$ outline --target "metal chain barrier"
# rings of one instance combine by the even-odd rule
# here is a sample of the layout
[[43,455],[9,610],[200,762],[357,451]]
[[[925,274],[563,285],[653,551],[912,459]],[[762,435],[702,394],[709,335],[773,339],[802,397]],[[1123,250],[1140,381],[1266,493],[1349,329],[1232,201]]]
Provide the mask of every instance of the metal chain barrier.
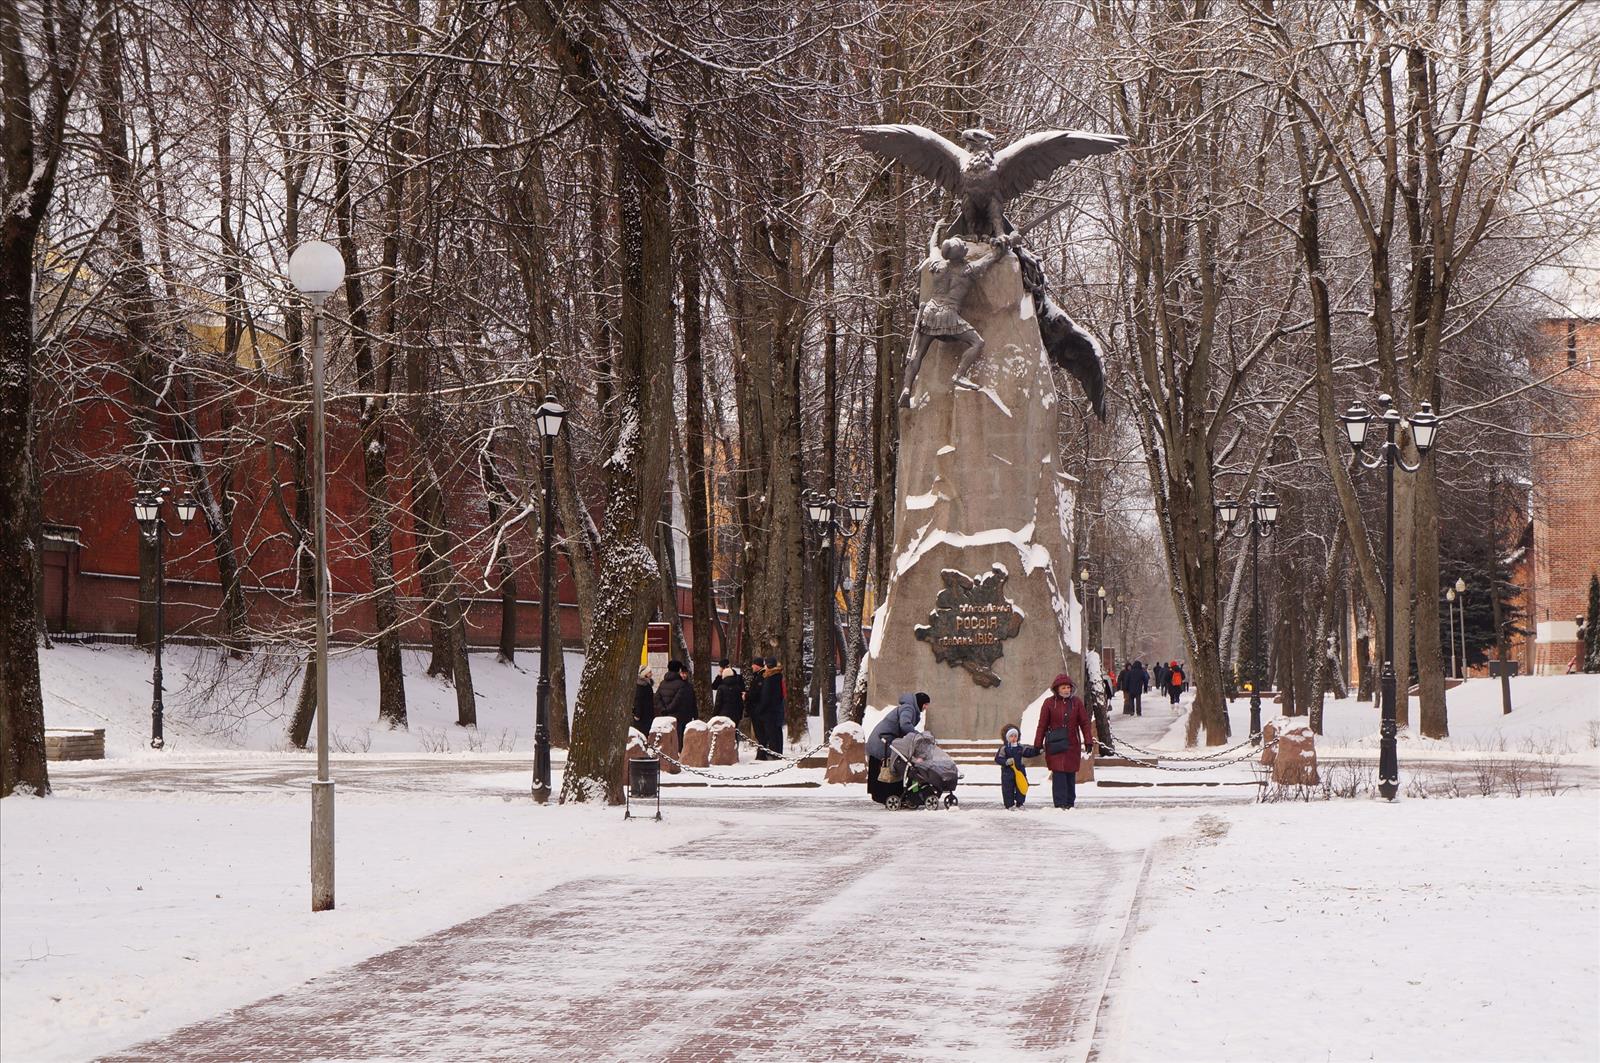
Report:
[[[799,761],[809,757],[828,746],[826,739],[810,749],[793,758],[774,753],[785,762],[778,766],[758,773],[735,775],[715,772],[702,768],[685,764],[677,758],[664,752],[655,745],[647,741],[646,752],[653,756],[669,761],[682,771],[695,775],[719,781],[744,782],[759,780],[796,768]],[[739,734],[740,739],[764,749],[760,744]]]
[[1248,738],[1232,747],[1192,756],[1171,755],[1166,751],[1147,749],[1118,738],[1108,725],[1108,732],[1111,736],[1113,746],[1130,749],[1154,757],[1175,761],[1193,761],[1218,760],[1245,747],[1254,745],[1254,739]]
[[[1146,749],[1129,742],[1118,740],[1107,720],[1107,729],[1114,747],[1126,748],[1156,759],[1149,766],[1157,770],[1176,772],[1193,772],[1209,770],[1232,765],[1255,759],[1259,751],[1276,745],[1279,739],[1275,738],[1257,747],[1253,738],[1248,738],[1232,747],[1194,756],[1172,756],[1162,751]],[[1229,756],[1241,750],[1245,751],[1239,755]],[[1162,760],[1179,762],[1163,764]]]

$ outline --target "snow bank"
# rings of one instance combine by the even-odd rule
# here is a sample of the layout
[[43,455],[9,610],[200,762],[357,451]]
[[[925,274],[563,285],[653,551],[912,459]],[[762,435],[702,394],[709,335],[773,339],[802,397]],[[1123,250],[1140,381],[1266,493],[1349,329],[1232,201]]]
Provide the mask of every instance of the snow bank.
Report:
[[[169,646],[163,651],[166,753],[149,750],[151,655],[134,647],[61,644],[39,653],[47,727],[105,728],[109,758],[157,757],[211,750],[288,750],[287,729],[297,701],[301,672],[299,659],[276,656],[281,650],[263,649],[239,662],[194,646]],[[447,681],[426,676],[427,652],[418,650],[403,653],[410,730],[392,730],[377,719],[377,667],[372,651],[337,649],[330,668],[330,744],[335,752],[418,752],[531,750],[539,654],[525,651],[513,665],[500,664],[492,653],[471,655],[478,724],[476,730],[457,727],[456,691]],[[567,651],[565,661],[569,708],[574,703],[584,656]]]
[[[1556,754],[1600,762],[1600,675],[1513,677],[1511,681],[1513,713],[1502,714],[1500,680],[1484,678],[1470,679],[1446,692],[1449,737],[1437,740],[1420,736],[1420,705],[1415,695],[1410,700],[1410,725],[1399,732],[1400,754],[1448,757],[1488,752]],[[1318,739],[1319,754],[1330,755],[1342,750],[1368,752],[1378,749],[1381,717],[1378,705],[1349,698],[1326,700],[1324,710],[1324,734]],[[1248,732],[1249,702],[1247,697],[1235,699],[1228,706],[1234,735]],[[1183,718],[1178,719],[1161,742],[1166,747],[1182,746]],[[1270,699],[1262,702],[1265,720],[1280,714],[1280,706]],[[1307,717],[1284,718],[1288,726],[1308,725]]]
[[313,915],[307,879],[307,801],[299,794],[86,796],[63,791],[47,799],[9,798],[0,803],[4,861],[0,865],[0,1058],[34,1063],[91,1058],[291,987],[303,981],[578,877],[618,873],[630,862],[716,831],[707,814],[679,808],[669,820],[641,831],[615,808],[562,807],[461,796],[340,795],[338,807],[338,908]]

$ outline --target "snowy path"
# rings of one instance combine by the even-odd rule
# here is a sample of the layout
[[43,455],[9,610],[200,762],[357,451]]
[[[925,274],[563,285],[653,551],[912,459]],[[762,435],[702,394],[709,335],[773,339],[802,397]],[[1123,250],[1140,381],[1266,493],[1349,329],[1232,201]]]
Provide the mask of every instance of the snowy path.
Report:
[[912,812],[794,803],[784,815],[765,815],[759,836],[720,834],[629,876],[582,879],[322,977],[293,990],[111,1057],[115,1059],[552,1058],[685,1060],[872,1059],[1081,1059],[1087,1055],[1101,994],[1144,860],[1144,848],[1115,850],[1073,823],[1087,812]]

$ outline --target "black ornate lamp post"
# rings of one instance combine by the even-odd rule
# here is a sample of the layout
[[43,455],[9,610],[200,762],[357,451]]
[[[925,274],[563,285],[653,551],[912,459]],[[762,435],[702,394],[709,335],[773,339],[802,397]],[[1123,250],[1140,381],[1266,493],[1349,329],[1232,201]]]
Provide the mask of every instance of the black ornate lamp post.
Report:
[[1279,501],[1275,493],[1269,487],[1251,498],[1248,528],[1236,533],[1231,530],[1242,508],[1236,499],[1227,499],[1216,504],[1217,513],[1228,533],[1240,538],[1249,535],[1251,552],[1252,617],[1252,651],[1250,717],[1250,737],[1253,744],[1260,744],[1262,736],[1260,690],[1262,681],[1261,668],[1263,653],[1261,642],[1261,623],[1259,597],[1259,539],[1264,536],[1270,537],[1278,517]]
[[[1394,647],[1394,548],[1394,470],[1397,465],[1406,472],[1417,472],[1433,445],[1439,422],[1429,402],[1422,402],[1418,411],[1409,419],[1412,440],[1422,458],[1414,465],[1406,463],[1395,440],[1396,430],[1406,421],[1394,407],[1393,398],[1385,392],[1378,397],[1379,412],[1373,413],[1361,402],[1353,403],[1342,418],[1349,442],[1360,464],[1367,469],[1385,468],[1385,589],[1384,656],[1381,673],[1382,711],[1379,775],[1379,791],[1386,800],[1393,800],[1398,793],[1397,732],[1396,714],[1397,680],[1393,665]],[[1363,453],[1368,426],[1381,423],[1386,431],[1382,455],[1369,460]]]
[[[829,665],[823,670],[822,717],[824,734],[828,734],[837,723],[837,693],[834,688],[832,660],[833,648],[832,633],[836,626],[836,608],[834,592],[834,539],[836,535],[848,539],[854,537],[864,526],[870,506],[866,500],[858,496],[841,503],[833,493],[810,492],[804,499],[809,521],[821,544],[825,585],[823,589],[827,604],[825,616],[817,618],[814,652],[817,667],[822,668],[825,653]],[[825,620],[826,632],[821,629]]]
[[[164,749],[163,723],[164,719],[162,659],[164,636],[164,540],[171,532],[162,511],[171,488],[162,487],[158,489],[139,489],[132,502],[137,522],[145,539],[154,545],[156,550],[155,617],[151,748]],[[176,534],[180,535],[193,518],[197,507],[192,493],[186,490],[174,503],[180,523]]]
[[552,398],[546,398],[536,411],[535,416],[542,444],[541,594],[540,665],[536,696],[535,757],[532,792],[535,801],[542,804],[548,801],[551,791],[551,752],[548,722],[549,670],[552,638],[553,558],[553,474],[554,444],[562,428],[568,411]]
[[291,282],[311,306],[312,396],[311,476],[313,492],[313,539],[315,562],[317,776],[312,789],[311,878],[313,911],[333,910],[335,904],[334,787],[329,768],[329,673],[328,646],[331,610],[326,531],[325,350],[323,317],[325,301],[342,286],[346,266],[338,249],[326,242],[314,240],[300,244],[291,255],[288,265]]

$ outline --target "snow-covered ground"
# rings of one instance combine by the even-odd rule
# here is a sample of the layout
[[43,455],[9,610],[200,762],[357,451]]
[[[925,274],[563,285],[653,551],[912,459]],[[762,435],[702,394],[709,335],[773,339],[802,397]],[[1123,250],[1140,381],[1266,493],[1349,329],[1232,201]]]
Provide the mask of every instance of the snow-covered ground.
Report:
[[[1419,731],[1420,709],[1415,695],[1410,700],[1410,725],[1398,734],[1400,756],[1448,757],[1461,754],[1501,753],[1563,756],[1579,763],[1600,763],[1600,674],[1511,678],[1513,712],[1503,715],[1499,679],[1472,679],[1447,691],[1449,738],[1425,739]],[[1379,743],[1380,712],[1376,704],[1350,699],[1329,699],[1325,704],[1323,735],[1317,742],[1318,754],[1376,753]],[[1249,698],[1238,698],[1228,705],[1232,732],[1242,740],[1249,732]],[[1178,720],[1162,742],[1163,748],[1183,746],[1184,722]],[[1264,724],[1279,716],[1281,709],[1269,699],[1261,704]],[[1292,726],[1309,725],[1306,716],[1289,720]]]
[[1475,1063],[1600,1059],[1600,795],[1593,790],[1556,796],[1386,803],[1366,800],[1233,807],[1204,815],[1195,834],[1158,850],[1134,923],[1130,945],[1112,980],[1110,1017],[1099,1040],[1106,1060],[1433,1060]]
[[[426,675],[427,652],[404,651],[409,730],[393,730],[378,722],[375,710],[377,679],[374,652],[338,647],[330,669],[330,747],[341,752],[385,752],[506,751],[531,749],[538,662],[537,652],[520,652],[514,664],[500,664],[492,653],[471,655],[478,724],[475,732],[458,727],[454,686]],[[163,652],[165,753],[187,754],[208,750],[280,750],[290,748],[286,733],[298,693],[302,662],[261,650],[239,661],[193,646],[167,646]],[[131,646],[61,644],[40,654],[47,728],[104,728],[109,757],[162,756],[149,749],[152,657]],[[565,653],[568,705],[575,698],[583,660],[581,653]]]
[[[630,897],[627,910],[593,912],[593,935],[615,935],[639,916],[637,889],[719,897],[738,872],[745,905],[800,851],[824,852],[848,838],[856,855],[822,862],[861,868],[847,910],[824,894],[795,918],[757,921],[760,945],[783,971],[819,956],[807,935],[826,923],[830,958],[775,992],[774,1015],[793,997],[804,1030],[852,1029],[866,1019],[808,1005],[843,957],[878,954],[882,913],[914,902],[905,887],[992,880],[998,851],[1006,853],[1005,883],[1051,883],[1050,865],[1114,851],[1094,925],[1061,937],[1050,956],[1070,957],[1072,1000],[1059,1045],[1026,1058],[1083,1058],[1091,1044],[1104,1059],[1600,1059],[1600,796],[1591,770],[1560,796],[1250,804],[1251,787],[1128,790],[1086,785],[1075,812],[1002,813],[986,769],[969,769],[960,813],[886,813],[868,804],[857,788],[668,790],[666,823],[622,821],[620,809],[533,806],[527,797],[528,756],[481,741],[469,752],[449,686],[423,677],[420,655],[407,656],[412,734],[375,727],[370,655],[341,658],[334,677],[336,732],[371,736],[371,753],[338,752],[338,909],[313,916],[307,886],[309,757],[278,752],[293,685],[208,721],[195,711],[201,667],[169,667],[169,751],[147,751],[149,657],[134,650],[62,647],[43,654],[51,726],[106,726],[112,760],[54,766],[55,796],[0,801],[0,1057],[23,1061],[91,1058],[278,992],[507,905],[537,901],[561,883],[599,883],[583,895]],[[1513,715],[1501,717],[1498,682],[1474,681],[1450,692],[1451,739],[1404,738],[1400,762],[1495,756],[1556,757],[1586,770],[1596,761],[1600,676],[1515,679]],[[482,734],[516,731],[515,749],[528,747],[534,674],[474,658]],[[912,991],[927,1031],[971,1029],[960,1008],[984,1006],[981,1028],[1012,1037],[987,1009],[1004,1006],[1004,981],[982,987],[929,975],[947,989]],[[959,926],[962,907],[941,900],[939,939],[1002,941],[1025,964],[1040,904],[987,905],[983,927]],[[1330,702],[1321,756],[1374,756],[1378,716],[1366,703]],[[904,846],[910,823],[926,857],[891,874],[894,896],[875,895],[873,870]],[[673,967],[687,946],[668,933],[628,938],[646,966]],[[998,1058],[925,1040],[907,1049],[916,1058]],[[763,837],[777,844],[769,866],[738,856]],[[1126,902],[1141,858],[1147,871],[1130,911]],[[1245,734],[1248,706],[1233,704],[1235,733]],[[450,736],[453,753],[437,753],[430,730]],[[849,977],[876,984],[882,972],[851,969]],[[815,780],[817,771],[792,771],[773,780]],[[729,773],[754,776],[768,766],[747,762]],[[744,986],[706,985],[718,1000]],[[624,1000],[610,1020],[629,1022]]]
[[309,802],[303,795],[175,793],[157,795],[67,790],[49,798],[9,798],[0,803],[0,1052],[7,1063],[86,1059],[284,989],[304,980],[579,877],[627,874],[630,863],[685,843],[709,830],[706,818],[677,815],[662,823],[624,822],[618,810],[551,806],[457,795],[340,794],[337,810],[337,909],[312,915],[308,883]]

